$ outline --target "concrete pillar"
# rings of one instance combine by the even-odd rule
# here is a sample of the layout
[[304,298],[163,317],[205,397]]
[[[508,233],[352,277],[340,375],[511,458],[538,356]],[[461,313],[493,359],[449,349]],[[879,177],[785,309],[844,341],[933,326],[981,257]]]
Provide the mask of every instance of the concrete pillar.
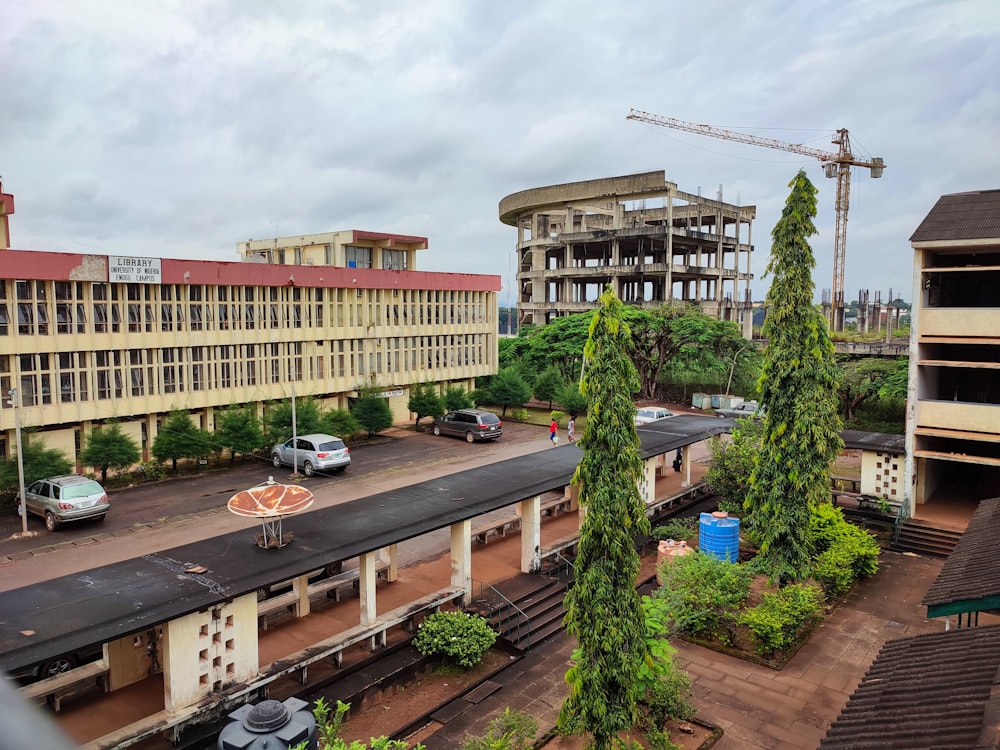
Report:
[[377,616],[376,589],[377,567],[376,569],[377,556],[376,552],[369,552],[359,557],[359,581],[360,625],[369,625],[373,623]]
[[691,485],[691,446],[687,445],[681,449],[682,457],[682,462],[681,466],[682,472],[681,488],[689,488]]
[[296,600],[295,605],[295,613],[297,617],[304,617],[310,613],[310,603],[308,590],[309,582],[309,576],[307,574],[295,578],[292,583]]
[[380,551],[381,560],[387,562],[386,575],[386,581],[391,582],[398,580],[398,544],[393,544]]
[[471,580],[472,567],[471,546],[471,518],[451,525],[450,529],[451,551],[451,585],[465,589],[465,603],[469,604],[471,600],[472,587]]
[[521,571],[525,573],[538,573],[541,568],[540,556],[541,496],[537,495],[519,502],[519,507],[521,518]]

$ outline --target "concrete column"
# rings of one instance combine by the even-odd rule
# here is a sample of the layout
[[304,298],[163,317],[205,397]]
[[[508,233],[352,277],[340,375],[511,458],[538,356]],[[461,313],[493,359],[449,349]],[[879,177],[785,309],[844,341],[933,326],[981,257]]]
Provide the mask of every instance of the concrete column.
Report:
[[538,573],[541,568],[540,558],[541,496],[537,495],[519,502],[519,507],[521,518],[521,571],[525,573]]
[[295,612],[297,617],[304,617],[310,613],[310,603],[308,591],[309,578],[308,574],[297,577],[293,581],[293,590],[296,600],[295,605]]
[[465,603],[469,604],[471,600],[471,575],[472,571],[471,544],[471,518],[451,525],[450,529],[451,551],[451,585],[465,589]]
[[360,625],[371,625],[377,617],[376,594],[376,586],[377,570],[376,566],[377,558],[376,552],[369,552],[359,557],[359,581]]
[[682,463],[681,467],[682,471],[682,475],[681,488],[687,488],[691,486],[691,446],[687,445],[682,448]]
[[380,556],[383,561],[387,562],[386,579],[389,583],[398,580],[398,544],[393,544],[380,550]]

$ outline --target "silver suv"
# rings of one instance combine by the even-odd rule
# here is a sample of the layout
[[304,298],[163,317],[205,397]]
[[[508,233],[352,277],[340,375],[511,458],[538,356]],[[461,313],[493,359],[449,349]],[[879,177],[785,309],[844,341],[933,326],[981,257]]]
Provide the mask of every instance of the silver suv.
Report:
[[432,430],[434,435],[451,435],[465,438],[470,444],[476,440],[495,440],[502,436],[502,422],[498,416],[488,411],[477,409],[460,409],[436,418]]
[[54,531],[63,522],[91,519],[103,521],[110,508],[107,493],[97,481],[80,475],[73,474],[47,478],[36,481],[25,490],[25,498],[28,511],[44,518],[46,527],[49,531]]
[[314,472],[343,471],[351,464],[350,450],[340,438],[325,434],[310,434],[291,439],[272,448],[271,459],[274,467],[279,468],[283,465],[300,467],[304,476],[313,476]]

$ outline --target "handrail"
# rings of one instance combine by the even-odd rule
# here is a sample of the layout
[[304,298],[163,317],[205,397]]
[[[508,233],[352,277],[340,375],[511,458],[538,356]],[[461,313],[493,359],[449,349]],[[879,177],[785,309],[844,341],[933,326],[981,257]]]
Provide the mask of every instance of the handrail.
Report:
[[[501,622],[509,623],[512,618],[516,624],[513,629],[507,628],[508,637],[513,632],[515,641],[520,642],[523,634],[526,651],[530,650],[530,617],[502,593],[489,583],[474,579],[470,579],[474,602],[480,603],[486,607],[491,615],[496,614],[499,628]],[[475,597],[475,588],[478,584],[479,594]]]
[[557,581],[562,584],[571,585],[574,577],[575,569],[575,563],[564,556],[559,552],[555,552],[555,556],[559,562],[555,570]]

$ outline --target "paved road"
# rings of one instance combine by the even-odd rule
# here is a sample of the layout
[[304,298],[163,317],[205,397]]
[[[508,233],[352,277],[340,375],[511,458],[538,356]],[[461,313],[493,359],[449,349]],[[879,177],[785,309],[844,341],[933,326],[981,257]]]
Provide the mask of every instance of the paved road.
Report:
[[[85,522],[66,525],[53,532],[46,531],[40,518],[29,517],[29,537],[20,538],[20,518],[13,514],[0,519],[0,591],[73,572],[245,528],[248,521],[225,512],[226,501],[237,492],[273,477],[277,481],[289,481],[288,469],[276,470],[269,463],[240,464],[231,469],[126,489],[111,494],[112,509],[103,523]],[[506,422],[504,436],[497,442],[468,444],[461,440],[401,429],[392,430],[376,443],[352,448],[352,466],[342,474],[300,480],[316,495],[315,507],[326,507],[443,475],[549,448],[547,427]],[[425,544],[409,553],[416,557],[440,546],[440,540],[425,540]]]

